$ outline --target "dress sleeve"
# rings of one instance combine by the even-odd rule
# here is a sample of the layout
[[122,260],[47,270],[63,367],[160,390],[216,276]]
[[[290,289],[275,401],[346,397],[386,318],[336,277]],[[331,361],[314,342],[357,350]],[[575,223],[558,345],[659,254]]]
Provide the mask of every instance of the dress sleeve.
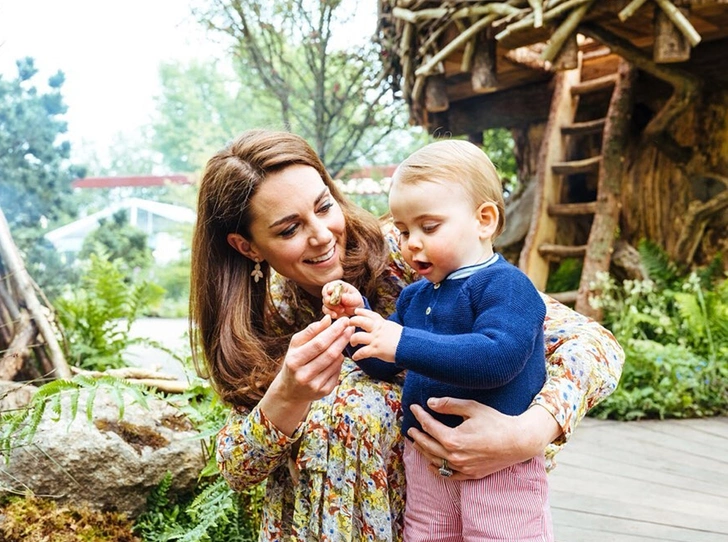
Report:
[[261,409],[257,406],[249,412],[242,412],[234,409],[223,427],[217,435],[217,453],[216,457],[219,470],[232,489],[239,491],[259,483],[280,466],[286,463],[294,443],[300,438],[304,426],[303,422],[297,427],[293,435],[289,437],[277,429],[267,418]]
[[567,441],[579,421],[583,418],[587,411],[614,391],[620,378],[624,360],[624,352],[614,336],[605,328],[595,321],[576,312],[542,293],[547,310],[544,326],[545,350],[548,376],[545,385],[532,402],[545,408],[552,414],[563,430],[563,435],[553,444],[557,449]]

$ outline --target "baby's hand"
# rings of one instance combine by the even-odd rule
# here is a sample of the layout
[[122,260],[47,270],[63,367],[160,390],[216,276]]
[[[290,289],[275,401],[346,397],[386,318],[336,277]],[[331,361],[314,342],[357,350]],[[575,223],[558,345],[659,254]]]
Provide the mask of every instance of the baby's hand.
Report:
[[330,282],[323,286],[322,290],[323,312],[333,318],[339,318],[343,316],[349,316],[353,315],[356,308],[363,308],[364,304],[362,296],[355,287],[343,281],[338,280]]

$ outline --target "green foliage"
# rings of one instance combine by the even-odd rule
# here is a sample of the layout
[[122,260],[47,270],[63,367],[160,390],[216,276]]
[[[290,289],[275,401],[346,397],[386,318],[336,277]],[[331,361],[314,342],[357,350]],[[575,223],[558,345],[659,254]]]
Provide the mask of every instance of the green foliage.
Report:
[[546,291],[551,292],[562,292],[578,290],[583,265],[582,260],[573,258],[567,258],[560,262],[555,272],[551,273],[548,278],[548,282],[546,287]]
[[63,117],[66,111],[61,92],[64,77],[60,71],[49,79],[49,91],[41,92],[36,86],[37,71],[33,59],[28,57],[17,61],[18,75],[15,79],[0,78],[0,179],[0,206],[9,224],[15,242],[22,255],[28,271],[41,288],[50,296],[59,290],[61,284],[73,279],[73,275],[43,237],[47,227],[64,222],[77,213],[71,193],[70,182],[83,172],[69,164],[70,144],[61,138],[66,131],[66,123]]
[[713,416],[726,413],[728,409],[728,366],[726,362],[708,361],[683,346],[675,344],[662,344],[649,340],[631,340],[624,343],[626,359],[620,384],[613,394],[590,411],[590,415],[600,418],[613,418],[627,420],[646,418],[683,418]]
[[483,143],[482,147],[495,166],[503,182],[504,190],[509,193],[515,192],[518,186],[517,171],[517,165],[515,157],[515,142],[509,130],[504,128],[493,128],[483,132]]
[[[37,235],[41,228],[42,217],[52,224],[75,213],[70,195],[70,182],[77,172],[67,164],[70,153],[70,145],[59,138],[66,132],[66,123],[61,117],[66,111],[60,91],[64,79],[61,72],[52,77],[51,89],[45,93],[40,93],[33,82],[37,72],[32,57],[17,61],[18,77],[13,80],[0,79],[0,147],[3,151],[0,156],[0,204],[13,231],[30,230]],[[32,238],[22,234],[21,239],[30,242]]]
[[168,496],[169,484],[163,480],[148,501],[147,511],[137,519],[133,530],[147,542],[164,542],[175,540],[182,542],[214,542],[220,540],[235,542],[252,542],[257,540],[260,521],[260,512],[263,496],[263,486],[258,486],[249,491],[238,493],[234,492],[220,476],[211,482],[205,481],[199,485],[196,496],[185,496],[180,499],[173,499]]
[[131,339],[130,332],[132,324],[161,294],[160,288],[146,281],[134,283],[129,282],[121,260],[110,261],[107,254],[93,254],[85,265],[87,266],[81,278],[80,286],[68,290],[54,302],[61,325],[65,331],[68,359],[76,366],[87,369],[100,370],[125,366],[122,356],[123,350],[131,344],[147,342],[141,339]]
[[182,394],[167,397],[168,402],[181,411],[197,430],[208,459],[207,464],[200,474],[200,481],[192,495],[169,496],[169,482],[163,480],[150,497],[146,512],[137,519],[133,530],[148,542],[178,540],[187,542],[224,540],[245,542],[257,540],[260,521],[260,512],[264,494],[264,486],[260,485],[243,492],[234,492],[219,474],[215,460],[214,438],[229,414],[229,408],[220,402],[210,387],[197,384]]
[[123,268],[126,276],[130,277],[135,273],[148,268],[153,260],[151,251],[147,244],[147,236],[145,232],[138,228],[129,224],[128,213],[126,209],[120,209],[108,219],[100,219],[98,227],[85,238],[82,248],[79,254],[79,258],[86,259],[91,255],[101,253],[105,259],[119,261],[119,266]]
[[335,177],[344,166],[363,156],[395,126],[403,126],[403,104],[390,97],[390,91],[383,79],[379,51],[365,36],[355,39],[358,28],[357,21],[372,6],[366,3],[342,2],[262,2],[255,0],[217,2],[198,12],[200,23],[226,38],[237,63],[235,68],[241,81],[247,82],[257,108],[261,107],[278,115],[264,126],[294,131],[309,141]]
[[197,60],[185,65],[179,62],[163,64],[160,68],[162,91],[157,103],[157,111],[152,125],[153,135],[151,140],[152,148],[161,154],[165,166],[176,172],[195,172],[202,168],[209,157],[237,134],[247,128],[265,126],[275,117],[275,111],[266,107],[264,102],[257,101],[251,85],[246,83],[250,76],[246,74],[236,75],[232,69],[224,70],[222,62],[204,62]]
[[125,394],[130,395],[135,402],[147,408],[147,392],[137,385],[109,376],[93,378],[83,375],[77,375],[71,379],[60,379],[52,381],[38,388],[27,406],[13,411],[0,411],[0,453],[7,462],[13,448],[25,445],[31,442],[45,413],[49,409],[54,415],[52,419],[57,420],[61,417],[63,397],[69,397],[70,421],[74,419],[77,414],[79,406],[79,393],[82,389],[88,391],[84,407],[87,419],[91,421],[93,414],[93,405],[98,389],[104,388],[110,391],[119,409],[119,417],[123,417],[125,405]]
[[626,280],[619,284],[606,275],[599,277],[597,288],[601,293],[592,304],[604,310],[604,322],[612,331],[625,349],[626,359],[620,384],[613,394],[591,411],[591,415],[624,419],[709,416],[728,412],[728,290],[728,280],[715,280],[715,266],[686,273],[668,259],[660,248],[648,243],[641,243],[640,250],[644,267],[649,270],[650,278],[645,280]]

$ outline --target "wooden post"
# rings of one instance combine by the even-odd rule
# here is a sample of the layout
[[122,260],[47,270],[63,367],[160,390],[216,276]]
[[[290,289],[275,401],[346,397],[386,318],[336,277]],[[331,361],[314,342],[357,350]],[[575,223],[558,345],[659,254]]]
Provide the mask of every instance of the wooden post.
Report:
[[441,112],[449,109],[449,101],[446,90],[446,86],[445,73],[427,76],[425,86],[425,107],[428,112]]
[[32,281],[26,270],[17,248],[14,243],[5,215],[0,208],[0,255],[17,289],[18,295],[22,297],[29,313],[38,329],[45,340],[48,347],[57,378],[71,378],[71,372],[52,328],[44,313],[44,309],[35,293]]
[[615,234],[619,226],[619,219],[621,208],[620,194],[624,154],[627,140],[633,100],[634,83],[637,75],[637,69],[623,59],[619,66],[618,79],[610,103],[603,136],[602,161],[598,183],[597,211],[591,229],[575,307],[577,311],[597,320],[601,320],[601,311],[592,307],[588,301],[593,293],[590,288],[590,284],[595,281],[598,272],[608,272],[612,256]]
[[[653,49],[653,58],[656,63],[666,63],[681,62],[689,60],[691,51],[691,46],[687,38],[672,21],[665,11],[656,8],[654,27],[655,39]],[[684,8],[679,8],[681,13],[686,14],[687,10]]]
[[577,41],[577,34],[574,33],[565,41],[553,63],[553,71],[559,71],[573,69],[579,65],[578,57],[579,49]]
[[496,72],[496,49],[497,45],[495,39],[488,39],[488,32],[481,32],[477,35],[471,73],[471,82],[473,90],[477,93],[483,93],[490,92],[496,89],[498,84]]

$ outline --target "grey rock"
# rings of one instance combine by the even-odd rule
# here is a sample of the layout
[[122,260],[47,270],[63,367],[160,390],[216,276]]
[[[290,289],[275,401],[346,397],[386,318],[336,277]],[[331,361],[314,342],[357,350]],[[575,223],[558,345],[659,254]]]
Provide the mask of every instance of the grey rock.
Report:
[[116,400],[107,392],[99,389],[93,404],[93,418],[90,422],[85,414],[88,392],[84,389],[79,393],[78,412],[72,420],[71,399],[67,392],[63,394],[60,420],[51,408],[46,410],[32,443],[13,450],[8,464],[0,464],[0,493],[31,491],[37,496],[50,498],[79,505],[86,504],[93,509],[126,513],[132,519],[145,510],[148,495],[169,470],[173,481],[169,494],[184,492],[193,488],[205,461],[201,445],[191,424],[176,408],[161,400],[149,398],[148,409],[136,404],[132,395],[124,395],[124,410],[122,419]]

